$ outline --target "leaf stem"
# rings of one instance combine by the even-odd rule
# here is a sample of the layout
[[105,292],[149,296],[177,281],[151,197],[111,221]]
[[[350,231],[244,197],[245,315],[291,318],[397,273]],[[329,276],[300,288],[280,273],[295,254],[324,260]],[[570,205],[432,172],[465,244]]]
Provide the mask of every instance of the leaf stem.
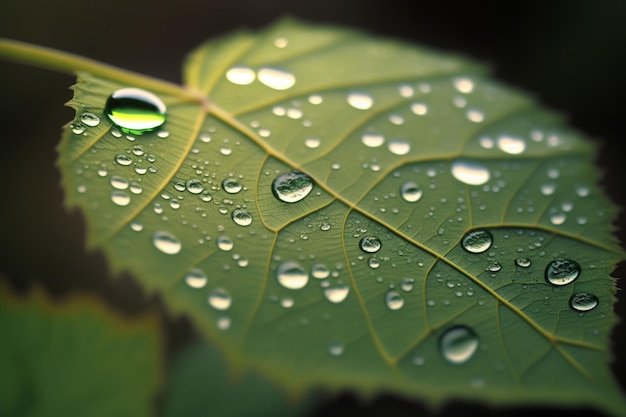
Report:
[[87,72],[111,80],[135,85],[156,91],[186,98],[195,96],[179,85],[112,66],[92,59],[46,47],[0,37],[0,57],[22,63],[70,74],[78,72]]

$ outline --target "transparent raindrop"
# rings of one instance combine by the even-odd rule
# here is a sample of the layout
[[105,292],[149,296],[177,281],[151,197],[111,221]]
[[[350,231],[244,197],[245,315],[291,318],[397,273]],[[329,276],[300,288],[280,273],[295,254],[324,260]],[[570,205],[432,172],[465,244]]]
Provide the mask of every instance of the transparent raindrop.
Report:
[[255,80],[256,76],[255,72],[252,69],[245,67],[238,66],[230,68],[226,73],[227,80],[234,84],[241,85],[246,85],[250,84]]
[[467,251],[471,253],[482,253],[488,250],[491,246],[493,242],[492,234],[485,230],[480,229],[471,231],[464,236],[462,240],[462,247]]
[[559,286],[566,285],[574,281],[579,275],[581,271],[579,264],[574,261],[566,259],[557,259],[559,260],[554,260],[547,265],[545,272],[545,278],[548,283]]
[[400,287],[403,291],[408,292],[412,291],[414,287],[415,279],[410,277],[404,277],[402,279]]
[[260,82],[269,87],[276,90],[284,90],[288,89],[294,85],[296,81],[295,76],[289,72],[283,70],[272,68],[263,68],[258,71],[257,76]]
[[222,187],[227,193],[231,194],[235,194],[241,191],[243,187],[240,183],[232,179],[228,178],[225,178],[222,183]]
[[337,286],[332,286],[324,289],[324,295],[326,299],[332,303],[338,304],[344,301],[347,297],[350,291],[348,285],[335,285]]
[[198,194],[202,193],[204,189],[201,181],[197,179],[191,179],[187,181],[186,180],[185,186],[186,190],[192,194]]
[[373,148],[382,146],[385,140],[385,138],[383,135],[379,134],[370,133],[366,133],[361,136],[361,140],[363,144],[369,147]]
[[313,180],[307,175],[293,170],[292,172],[280,175],[273,182],[272,187],[272,191],[275,197],[284,202],[291,203],[298,202],[304,199],[313,190]]
[[342,355],[344,351],[344,347],[342,343],[335,341],[333,341],[328,344],[328,351],[330,355],[334,356],[338,356]]
[[396,155],[405,155],[409,153],[411,148],[411,144],[406,141],[402,140],[393,140],[388,143],[388,148],[390,152]]
[[198,269],[199,268],[194,268],[189,271],[185,276],[185,282],[189,287],[197,289],[202,288],[206,285],[207,281],[207,277],[202,270]]
[[440,351],[445,360],[453,364],[462,364],[470,360],[478,348],[479,342],[477,335],[473,330],[466,326],[462,325],[458,325],[447,329],[441,336],[439,343]]
[[115,162],[120,165],[124,166],[128,166],[132,164],[133,161],[132,160],[128,155],[122,154],[118,154],[115,158]]
[[87,126],[92,127],[98,126],[100,122],[100,118],[96,115],[94,113],[88,112],[83,112],[80,116],[80,120],[83,124]]
[[164,124],[166,117],[166,105],[155,95],[145,90],[137,88],[123,88],[116,91],[109,96],[105,105],[105,113],[110,120],[125,133],[140,135],[147,131],[151,131]]
[[523,257],[521,258],[519,258],[515,259],[515,264],[520,267],[525,268],[527,268],[531,266],[531,260],[527,258]]
[[408,202],[415,202],[419,201],[422,197],[424,191],[414,182],[410,181],[402,184],[400,188],[400,194],[403,199]]
[[458,180],[469,185],[481,185],[486,183],[490,178],[490,171],[482,165],[476,162],[465,160],[457,160],[452,163],[451,168],[452,175]]
[[120,206],[126,206],[130,203],[131,199],[129,195],[122,191],[117,190],[113,190],[111,194],[111,201],[117,205]]
[[276,276],[279,284],[288,289],[300,289],[306,286],[309,280],[309,276],[305,269],[297,262],[293,261],[288,261],[283,263],[278,267]]
[[593,294],[585,292],[578,292],[573,294],[570,298],[569,303],[570,307],[575,310],[580,312],[584,312],[589,311],[593,309],[598,305],[599,301],[597,297]]
[[347,95],[347,101],[349,105],[356,109],[363,110],[370,109],[373,105],[373,100],[371,96],[365,93],[357,92],[352,92]]
[[172,255],[179,253],[182,248],[182,244],[174,235],[169,232],[165,231],[157,231],[153,234],[152,241],[154,246],[160,251],[165,254]]
[[229,309],[232,303],[232,298],[228,291],[222,288],[216,288],[209,293],[208,302],[210,306],[217,310],[223,311]]
[[404,300],[400,293],[395,290],[389,290],[385,295],[385,305],[391,310],[398,310],[404,306]]
[[526,148],[526,143],[523,138],[508,136],[500,136],[497,140],[497,145],[499,149],[506,153],[511,154],[519,154],[523,153]]
[[324,279],[328,278],[330,274],[330,270],[329,269],[326,265],[317,263],[319,264],[314,264],[311,268],[311,274],[314,278],[319,279]]
[[252,222],[253,219],[251,214],[245,209],[236,209],[232,211],[231,215],[233,220],[237,225],[242,226],[249,226]]
[[367,236],[362,238],[359,244],[361,250],[368,253],[375,253],[379,251],[382,247],[382,243],[379,238],[371,236]]
[[219,249],[223,251],[229,251],[233,249],[234,245],[234,244],[230,238],[226,236],[222,235],[223,236],[219,236],[216,240],[216,244]]

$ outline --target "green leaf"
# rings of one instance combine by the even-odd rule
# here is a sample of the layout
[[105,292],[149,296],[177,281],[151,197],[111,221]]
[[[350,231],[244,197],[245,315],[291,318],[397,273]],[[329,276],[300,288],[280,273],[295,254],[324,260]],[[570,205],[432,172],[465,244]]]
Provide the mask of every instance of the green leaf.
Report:
[[162,353],[157,321],[152,317],[126,320],[108,310],[97,300],[87,297],[74,297],[61,301],[51,300],[38,289],[23,297],[14,296],[4,285],[0,285],[0,327],[3,331],[0,352],[0,415],[7,416],[147,416],[153,414],[154,401],[162,380],[161,369]]
[[[205,44],[192,53],[185,64],[183,87],[104,66],[84,59],[20,47],[4,47],[4,55],[80,71],[71,106],[77,110],[76,120],[66,126],[58,158],[69,207],[80,207],[88,224],[90,245],[105,251],[115,271],[130,270],[147,289],[160,291],[171,310],[189,315],[208,338],[220,346],[234,365],[255,367],[297,394],[316,385],[369,393],[388,389],[435,404],[449,398],[465,398],[499,404],[551,404],[567,407],[590,405],[616,415],[625,415],[624,398],[608,369],[608,335],[616,320],[613,310],[615,283],[609,274],[624,256],[611,232],[616,211],[597,186],[599,176],[592,164],[595,147],[525,95],[488,79],[484,69],[460,58],[345,30],[284,21],[260,33],[241,32]],[[106,117],[113,107],[133,119],[139,108],[123,109],[112,93],[124,88],[139,88],[156,95],[166,108],[164,125],[146,131]],[[151,120],[159,119],[159,105],[148,106]]]
[[229,416],[293,416],[302,415],[304,407],[287,398],[284,392],[253,373],[232,377],[220,354],[209,345],[198,343],[187,348],[178,355],[172,364],[165,393],[163,416],[168,417],[190,417],[204,415]]

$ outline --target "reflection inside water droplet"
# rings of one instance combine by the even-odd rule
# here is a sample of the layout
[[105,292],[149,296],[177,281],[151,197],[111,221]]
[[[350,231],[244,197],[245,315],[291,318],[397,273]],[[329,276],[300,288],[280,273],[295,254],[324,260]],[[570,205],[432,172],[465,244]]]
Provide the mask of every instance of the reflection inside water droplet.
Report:
[[420,200],[423,194],[423,190],[414,182],[410,181],[402,184],[400,188],[400,194],[403,199],[408,202],[416,202]]
[[359,244],[361,250],[368,253],[374,253],[378,252],[381,248],[382,244],[379,238],[371,236],[367,236],[362,238]]
[[313,181],[308,175],[294,171],[278,176],[273,182],[272,187],[272,191],[275,197],[284,202],[291,203],[299,202],[309,195],[313,188]]
[[393,290],[389,290],[385,295],[385,305],[391,310],[398,310],[403,307],[404,301],[403,297],[397,291]]
[[253,219],[252,216],[247,210],[243,209],[236,209],[232,211],[231,215],[233,220],[237,225],[242,226],[249,226],[252,222]]
[[232,303],[232,299],[228,291],[222,288],[217,288],[210,292],[208,299],[208,302],[210,306],[217,310],[223,311],[229,309]]
[[578,292],[573,294],[570,298],[569,303],[570,307],[575,310],[580,312],[584,312],[589,311],[593,309],[598,305],[599,301],[597,297],[593,294],[585,292]]
[[124,88],[115,91],[109,97],[105,105],[105,113],[110,120],[125,133],[140,135],[147,131],[151,131],[164,124],[166,117],[166,105],[155,95],[145,90],[137,88]]
[[343,302],[347,297],[349,293],[349,287],[346,285],[338,285],[330,287],[324,289],[324,294],[327,300],[333,303],[337,304]]
[[562,259],[558,260],[554,260],[547,265],[545,272],[545,278],[548,283],[559,286],[566,285],[574,281],[579,275],[581,271],[579,264],[574,261],[566,259]]
[[288,261],[283,263],[278,267],[276,276],[279,284],[288,289],[300,289],[306,286],[308,282],[309,276],[303,267],[298,263],[294,261]]
[[486,230],[477,230],[471,231],[464,236],[462,240],[462,247],[467,251],[471,253],[482,253],[488,250],[491,246],[493,242],[492,235]]
[[440,351],[443,357],[449,362],[453,364],[461,364],[467,362],[473,356],[477,349],[479,344],[478,338],[474,331],[468,327],[463,325],[459,325],[448,329],[441,336],[439,341]]
[[207,278],[203,271],[199,269],[194,268],[187,273],[185,277],[185,281],[188,286],[195,289],[203,288],[207,282]]
[[164,231],[158,231],[153,234],[152,241],[154,246],[160,251],[165,254],[173,255],[179,253],[182,248],[181,242],[172,234],[168,232]]

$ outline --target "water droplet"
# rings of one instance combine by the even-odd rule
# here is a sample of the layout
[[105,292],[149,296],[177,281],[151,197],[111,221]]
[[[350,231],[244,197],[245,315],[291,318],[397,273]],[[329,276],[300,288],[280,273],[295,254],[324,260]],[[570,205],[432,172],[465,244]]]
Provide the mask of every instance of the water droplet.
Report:
[[139,232],[143,230],[143,224],[137,221],[134,221],[130,223],[130,229],[136,232]]
[[350,291],[348,285],[339,285],[330,287],[324,289],[324,294],[327,300],[333,303],[337,304],[343,302],[347,297]]
[[344,347],[340,342],[335,341],[328,343],[328,352],[333,356],[340,356],[342,353],[343,355]]
[[160,126],[166,121],[166,105],[155,95],[145,90],[137,88],[124,88],[115,91],[107,100],[105,107],[105,113],[111,121],[125,133],[140,135],[147,131],[151,131]]
[[206,285],[207,281],[207,277],[202,270],[195,268],[192,269],[186,274],[185,279],[186,284],[192,288],[198,289],[202,288]]
[[152,241],[154,246],[160,251],[165,254],[173,255],[179,253],[182,248],[181,242],[172,234],[168,232],[164,231],[158,231],[153,234]]
[[558,260],[554,260],[549,263],[545,271],[545,278],[548,283],[559,286],[568,284],[574,281],[579,276],[581,269],[577,262],[566,259],[560,259]]
[[379,268],[381,263],[380,260],[379,260],[375,258],[369,258],[367,262],[369,267],[373,269],[375,269]]
[[449,362],[453,364],[461,364],[466,362],[473,356],[477,349],[479,344],[478,338],[474,331],[468,327],[463,325],[459,325],[448,329],[443,333],[439,341],[440,351],[443,357]]
[[294,261],[287,261],[280,265],[277,270],[277,280],[282,286],[288,289],[301,289],[308,283],[309,275],[300,264]]
[[286,71],[273,68],[263,68],[258,71],[257,76],[260,82],[269,87],[276,90],[285,90],[291,87],[295,84],[296,80],[294,75]]
[[81,123],[73,123],[69,126],[71,130],[74,134],[79,135],[85,132],[87,128],[86,127],[86,126]]
[[231,320],[230,317],[221,317],[217,319],[217,325],[218,329],[224,331],[229,329],[231,324]]
[[361,136],[361,139],[362,143],[369,147],[379,147],[384,143],[385,139],[384,135],[370,133],[366,133]]
[[114,190],[111,194],[111,201],[117,205],[120,206],[126,206],[130,203],[131,199],[129,195],[122,191]]
[[423,115],[427,114],[428,110],[428,108],[426,104],[417,102],[411,105],[411,111],[416,115]]
[[472,92],[474,88],[474,84],[472,80],[468,78],[464,77],[459,77],[454,80],[454,85],[455,89],[461,93],[466,94],[468,94]]
[[120,190],[124,190],[128,188],[129,184],[126,180],[119,176],[112,176],[110,179],[110,185],[114,188]]
[[423,190],[414,182],[406,182],[401,185],[400,190],[400,194],[403,199],[408,202],[416,202],[421,199],[423,194]]
[[566,221],[567,217],[564,213],[554,213],[550,215],[550,222],[554,225],[560,225],[564,223]]
[[415,279],[410,277],[404,277],[401,282],[401,289],[406,292],[409,292],[413,290]]
[[208,302],[210,306],[217,310],[223,311],[229,309],[232,303],[232,298],[228,292],[228,291],[222,288],[217,288],[212,290],[208,298]]
[[315,94],[308,97],[308,101],[312,104],[317,105],[321,104],[323,102],[323,98],[321,95]]
[[202,184],[200,180],[196,179],[191,179],[185,182],[184,188],[186,188],[186,190],[192,194],[198,194],[202,193],[204,189]]
[[236,209],[232,211],[231,215],[233,220],[237,225],[244,226],[249,226],[252,222],[253,219],[252,216],[247,210],[243,209]]
[[316,138],[307,138],[305,141],[305,146],[307,146],[309,148],[314,149],[319,147],[321,143],[320,139]]
[[385,295],[385,303],[387,307],[391,310],[398,310],[404,306],[404,300],[400,293],[394,290],[389,290]]
[[83,112],[80,117],[80,121],[85,125],[90,127],[94,127],[99,125],[100,121],[99,117],[93,113],[89,112]]
[[362,238],[359,244],[361,250],[368,253],[374,253],[378,252],[381,248],[382,244],[379,238],[371,236],[367,236]]
[[221,154],[227,156],[232,154],[232,150],[230,147],[224,146],[220,148],[219,151]]
[[321,225],[320,223],[320,230],[325,231],[327,231],[331,229],[331,225],[329,223],[325,222],[324,221]]
[[543,184],[540,189],[542,194],[546,196],[552,195],[554,192],[556,188],[557,187],[553,184],[547,183],[548,184]]
[[476,123],[480,123],[485,120],[484,119],[484,114],[480,111],[475,109],[471,109],[466,112],[466,115],[469,121]]
[[488,250],[491,246],[493,242],[492,236],[489,232],[485,230],[480,229],[478,230],[473,230],[466,234],[462,240],[462,245],[465,250],[471,253],[482,253]]
[[235,194],[241,191],[243,187],[240,183],[232,179],[228,178],[224,179],[222,183],[222,187],[227,193],[231,194]]
[[256,76],[255,72],[250,68],[238,66],[230,68],[226,73],[226,78],[234,84],[241,85],[246,85],[250,84],[255,80]]
[[313,188],[313,180],[308,176],[299,172],[294,171],[279,176],[273,181],[272,190],[275,197],[284,202],[291,203],[298,202],[305,198],[310,193]]
[[515,264],[520,267],[525,268],[527,268],[531,266],[531,260],[527,258],[523,257],[521,258],[519,258],[515,259]]
[[293,307],[294,303],[294,299],[290,297],[285,297],[281,299],[280,304],[283,308],[289,308]]
[[388,144],[388,148],[390,152],[396,155],[404,155],[408,154],[411,148],[410,143],[407,142],[402,140],[393,140]]
[[346,98],[349,105],[356,109],[363,110],[370,109],[373,105],[373,101],[372,97],[365,93],[353,92],[348,94],[347,98]]
[[128,166],[132,164],[132,159],[128,156],[124,154],[118,154],[115,158],[115,162],[120,165],[124,166]]
[[464,160],[457,160],[452,163],[451,168],[452,175],[458,180],[469,185],[481,185],[486,183],[490,178],[490,172],[487,168],[480,164],[475,162]]
[[487,270],[491,272],[499,272],[502,268],[501,264],[497,262],[493,262],[492,264],[488,266]]
[[219,236],[216,240],[216,244],[219,249],[223,251],[229,251],[233,249],[234,245],[234,244],[230,238],[226,236]]
[[580,312],[584,312],[589,311],[593,309],[598,305],[599,301],[597,297],[593,294],[585,292],[579,292],[573,294],[570,298],[569,303],[570,307],[575,310]]
[[319,279],[326,279],[330,275],[330,271],[326,265],[322,264],[314,264],[311,268],[311,274],[314,278]]
[[522,138],[507,136],[500,136],[497,141],[497,145],[500,150],[509,154],[519,154],[523,152],[526,148],[526,142]]

